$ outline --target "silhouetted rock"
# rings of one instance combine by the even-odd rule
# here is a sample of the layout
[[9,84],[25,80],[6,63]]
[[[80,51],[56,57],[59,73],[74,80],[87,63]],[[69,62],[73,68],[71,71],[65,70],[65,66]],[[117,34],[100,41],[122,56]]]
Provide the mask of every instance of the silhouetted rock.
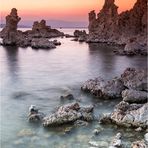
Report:
[[46,38],[59,37],[64,36],[64,33],[61,32],[56,29],[52,29],[51,27],[46,25],[46,21],[44,20],[39,21],[41,22],[35,21],[33,24],[32,30],[29,30],[25,32],[28,36],[30,36],[34,38],[34,37],[37,38]]
[[[96,15],[95,11],[91,11],[89,14],[89,33],[88,42],[98,42],[113,43],[123,45],[128,44],[125,48],[125,53],[123,54],[128,54],[132,51],[133,54],[137,54],[137,50],[138,50],[138,54],[144,48],[146,53],[146,42],[147,36],[146,38],[147,14],[147,1],[145,0],[137,0],[137,1],[132,9],[128,11],[123,12],[119,15],[117,9],[119,8],[114,4],[115,0],[105,0],[105,3],[101,11]],[[135,43],[130,44],[129,42],[131,38],[135,38]]]
[[17,43],[18,38],[16,37],[18,37],[17,34],[17,27],[18,23],[21,19],[17,14],[17,9],[15,8],[14,7],[11,11],[10,15],[6,16],[6,25],[4,29],[2,30],[1,35],[3,38],[3,44],[6,45],[16,45]]

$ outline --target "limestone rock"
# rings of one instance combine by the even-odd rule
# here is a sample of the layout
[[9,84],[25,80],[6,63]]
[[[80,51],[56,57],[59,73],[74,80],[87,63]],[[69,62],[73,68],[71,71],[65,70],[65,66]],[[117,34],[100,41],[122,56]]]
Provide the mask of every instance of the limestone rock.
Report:
[[123,101],[130,103],[146,103],[148,100],[148,93],[143,91],[139,91],[128,89],[127,89],[123,91],[122,94]]
[[[91,42],[103,42],[119,44],[125,45],[129,39],[134,37],[139,44],[145,46],[146,48],[146,38],[147,14],[147,0],[137,0],[137,1],[133,7],[133,8],[128,11],[123,12],[119,14],[118,13],[118,8],[115,4],[115,0],[105,0],[104,6],[103,7],[97,15],[96,15],[95,11],[91,11],[89,14],[89,37],[88,41]],[[129,49],[129,44],[128,47]]]
[[117,123],[115,124],[122,125],[128,127],[139,127],[146,128],[148,125],[148,103],[147,103],[143,105],[139,104],[140,105],[135,104],[131,104],[131,105],[126,102],[122,101],[124,102],[119,103],[116,107],[112,114],[111,113],[111,118],[112,122]]
[[16,45],[17,41],[17,27],[18,23],[21,19],[17,14],[17,10],[18,9],[15,8],[11,9],[11,13],[7,16],[6,17],[6,25],[4,29],[3,29],[1,33],[3,38],[3,44],[6,45]]
[[118,148],[122,146],[121,136],[122,138],[121,133],[117,133],[115,137],[113,139],[109,147],[110,148]]
[[132,143],[131,148],[147,148],[147,147],[144,141],[143,140],[141,141],[137,141]]
[[120,78],[114,78],[114,79],[110,81],[106,81],[103,79],[99,77],[100,78],[92,79],[91,79],[85,82],[81,88],[84,91],[90,92],[92,94],[100,98],[104,98],[107,99],[112,98],[116,98],[121,97],[121,93],[124,89],[124,87],[122,81],[121,82]]
[[128,68],[127,68],[121,76],[121,78],[125,86],[130,89],[140,90],[144,91],[143,90],[147,91],[148,90],[147,85],[147,71],[142,69]]
[[73,123],[78,120],[88,121],[92,121],[93,119],[93,117],[92,108],[88,107],[84,108],[82,107],[77,103],[71,103],[73,104],[69,104],[59,107],[57,111],[54,113],[48,116],[43,119],[43,126],[47,127],[50,126],[55,126],[63,124],[72,123]]

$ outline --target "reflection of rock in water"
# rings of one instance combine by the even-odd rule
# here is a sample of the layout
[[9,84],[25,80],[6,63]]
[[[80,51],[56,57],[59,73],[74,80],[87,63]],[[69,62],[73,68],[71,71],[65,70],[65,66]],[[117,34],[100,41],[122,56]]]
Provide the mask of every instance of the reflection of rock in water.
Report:
[[[97,63],[96,62],[97,66],[99,62],[99,65],[102,70],[100,71],[105,71],[102,73],[111,73],[113,72],[115,68],[114,68],[116,61],[116,59],[114,55],[113,57],[113,52],[112,52],[115,47],[104,44],[92,43],[90,44],[89,45],[89,56],[90,54],[89,59],[90,65],[94,65],[95,63],[94,64],[94,59],[96,59]],[[95,65],[94,67],[96,68]]]
[[7,62],[8,70],[13,81],[15,81],[17,78],[18,66],[19,68],[18,63],[18,48],[14,46],[13,47],[9,46],[5,46],[4,49],[5,47]]

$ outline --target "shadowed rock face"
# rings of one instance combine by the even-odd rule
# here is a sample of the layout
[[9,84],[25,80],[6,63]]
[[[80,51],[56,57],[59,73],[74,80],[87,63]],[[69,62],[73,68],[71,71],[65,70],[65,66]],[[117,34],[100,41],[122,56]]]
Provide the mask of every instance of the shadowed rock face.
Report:
[[6,45],[15,45],[17,41],[17,27],[18,23],[21,19],[17,14],[17,10],[18,9],[14,8],[10,11],[12,12],[7,16],[6,17],[6,25],[4,29],[2,31],[4,35],[3,38],[4,36],[3,43]]
[[141,43],[139,44],[145,45],[146,43],[146,28],[147,24],[146,20],[147,16],[147,1],[145,0],[137,0],[137,1],[132,9],[128,11],[123,12],[120,14],[119,15],[117,9],[119,8],[114,4],[115,0],[105,0],[105,3],[102,9],[97,15],[97,18],[94,11],[91,11],[89,14],[89,39],[91,42],[95,41],[102,42],[107,42],[119,44],[125,44],[127,41],[128,40],[133,37],[136,37],[136,40]]

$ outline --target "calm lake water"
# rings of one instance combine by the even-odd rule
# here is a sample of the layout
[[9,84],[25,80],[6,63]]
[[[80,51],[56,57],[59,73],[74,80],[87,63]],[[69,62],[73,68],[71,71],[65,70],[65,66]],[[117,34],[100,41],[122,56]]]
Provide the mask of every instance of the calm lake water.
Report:
[[[49,50],[34,50],[29,47],[27,48],[5,47],[0,46],[0,84],[1,122],[0,126],[1,140],[1,147],[4,148],[67,148],[90,148],[89,142],[90,140],[98,142],[102,148],[108,147],[107,145],[111,140],[112,136],[119,132],[123,133],[123,141],[127,148],[130,148],[130,143],[134,140],[141,139],[143,135],[135,132],[131,129],[125,129],[114,126],[104,125],[94,122],[91,123],[86,127],[73,128],[69,134],[64,132],[67,127],[45,129],[40,125],[29,124],[27,120],[28,109],[31,104],[37,105],[41,111],[47,114],[51,113],[56,107],[62,104],[69,103],[67,102],[61,102],[60,96],[68,92],[72,93],[76,99],[78,99],[82,105],[87,105],[91,104],[95,105],[95,114],[98,115],[104,112],[110,112],[113,108],[120,100],[115,100],[105,101],[97,99],[80,91],[81,84],[88,79],[99,76],[108,79],[118,76],[128,67],[146,68],[146,57],[137,56],[133,57],[120,56],[114,55],[112,51],[115,47],[109,46],[102,44],[94,44],[80,43],[71,41],[71,38],[57,38],[63,44],[55,49]],[[93,136],[93,130],[96,128],[102,129],[101,133],[97,136]],[[72,34],[75,29],[62,29],[66,33]],[[21,135],[19,132],[23,130],[29,131],[26,135]]]

